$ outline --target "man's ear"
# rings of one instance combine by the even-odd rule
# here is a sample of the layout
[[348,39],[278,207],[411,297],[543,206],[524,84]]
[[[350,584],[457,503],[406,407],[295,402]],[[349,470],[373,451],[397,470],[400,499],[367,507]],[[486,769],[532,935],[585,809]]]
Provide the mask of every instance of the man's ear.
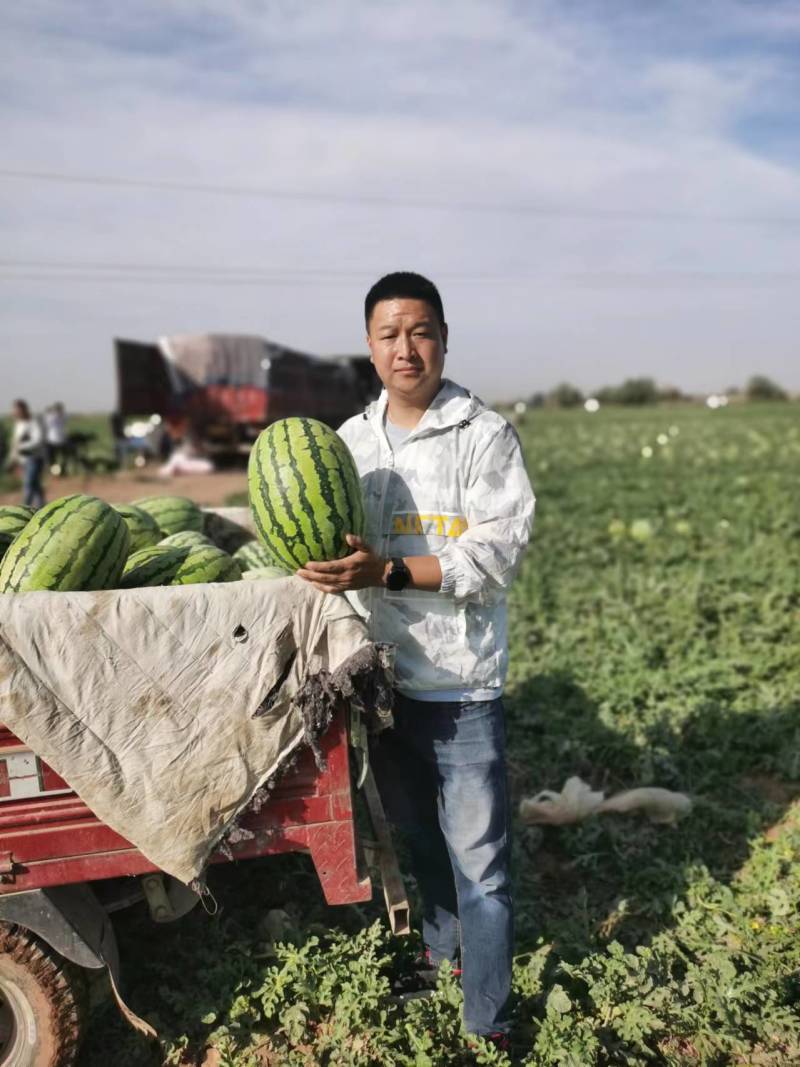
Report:
[[442,326],[441,330],[444,346],[444,353],[448,352],[447,351],[448,333],[448,327],[445,322]]
[[372,346],[370,336],[367,332],[366,338],[366,342],[370,352],[370,356],[369,357],[370,361],[374,366],[374,358],[372,352]]

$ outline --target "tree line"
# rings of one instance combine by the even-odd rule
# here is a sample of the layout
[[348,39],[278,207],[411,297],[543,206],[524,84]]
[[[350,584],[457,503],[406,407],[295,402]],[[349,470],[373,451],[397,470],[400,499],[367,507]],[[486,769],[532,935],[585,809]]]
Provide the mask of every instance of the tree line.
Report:
[[[566,408],[582,406],[590,396],[602,404],[637,406],[656,404],[660,402],[690,401],[698,398],[686,394],[674,387],[659,386],[654,379],[647,377],[625,379],[621,384],[605,386],[589,394],[570,383],[563,382],[548,392],[537,392],[528,400],[529,406],[537,407],[545,405]],[[750,378],[744,390],[732,387],[724,391],[727,397],[741,397],[750,401],[785,401],[789,399],[788,393],[776,382],[764,375],[756,375]]]

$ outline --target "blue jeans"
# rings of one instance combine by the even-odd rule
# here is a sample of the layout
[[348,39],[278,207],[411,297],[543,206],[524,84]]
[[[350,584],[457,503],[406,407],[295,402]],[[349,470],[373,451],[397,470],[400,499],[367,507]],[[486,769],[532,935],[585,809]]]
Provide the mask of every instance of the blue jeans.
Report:
[[41,458],[28,456],[23,459],[23,504],[37,509],[45,504],[41,478],[45,461]]
[[511,988],[513,921],[510,875],[510,806],[507,781],[504,710],[501,699],[482,702],[420,702],[398,694],[395,706],[395,728],[384,731],[374,743],[372,763],[387,815],[408,839],[414,871],[423,900],[423,935],[433,962],[461,960],[465,1029],[481,1035],[509,1030],[508,1002]]

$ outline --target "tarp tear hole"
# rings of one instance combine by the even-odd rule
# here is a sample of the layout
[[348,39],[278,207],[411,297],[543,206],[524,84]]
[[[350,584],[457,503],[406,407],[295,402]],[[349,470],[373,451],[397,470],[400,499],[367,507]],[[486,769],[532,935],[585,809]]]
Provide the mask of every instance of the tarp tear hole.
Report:
[[249,634],[246,628],[241,624],[237,625],[232,634],[233,640],[239,643],[243,643],[248,640]]
[[252,715],[253,719],[263,716],[271,709],[278,699],[280,692],[290,673],[297,655],[297,649],[293,648],[286,661],[277,680],[264,698],[259,706]]

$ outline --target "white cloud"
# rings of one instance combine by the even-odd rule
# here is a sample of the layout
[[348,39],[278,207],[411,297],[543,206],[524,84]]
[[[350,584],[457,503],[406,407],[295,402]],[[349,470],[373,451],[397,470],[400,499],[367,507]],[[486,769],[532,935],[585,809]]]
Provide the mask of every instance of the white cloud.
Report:
[[[4,260],[252,267],[331,272],[281,285],[176,283],[181,274],[105,283],[7,280],[24,268],[0,267],[0,345],[18,364],[3,373],[8,390],[44,403],[57,391],[75,408],[112,404],[111,337],[211,329],[261,333],[316,352],[361,347],[360,303],[365,286],[382,270],[413,266],[441,280],[453,333],[453,373],[489,396],[532,391],[567,375],[587,386],[646,372],[691,388],[721,388],[759,369],[798,387],[792,274],[799,275],[800,175],[737,130],[763,113],[782,118],[793,74],[781,50],[769,51],[774,25],[766,18],[750,49],[690,46],[679,12],[621,3],[613,20],[587,2],[581,18],[559,4],[519,5],[484,2],[400,5],[342,0],[334,5],[231,2],[107,6],[39,0],[5,15],[4,165],[11,168],[390,199],[395,206],[17,181],[3,181],[0,232]],[[409,207],[412,200],[497,203],[499,211]],[[726,40],[749,11],[717,3]]]

